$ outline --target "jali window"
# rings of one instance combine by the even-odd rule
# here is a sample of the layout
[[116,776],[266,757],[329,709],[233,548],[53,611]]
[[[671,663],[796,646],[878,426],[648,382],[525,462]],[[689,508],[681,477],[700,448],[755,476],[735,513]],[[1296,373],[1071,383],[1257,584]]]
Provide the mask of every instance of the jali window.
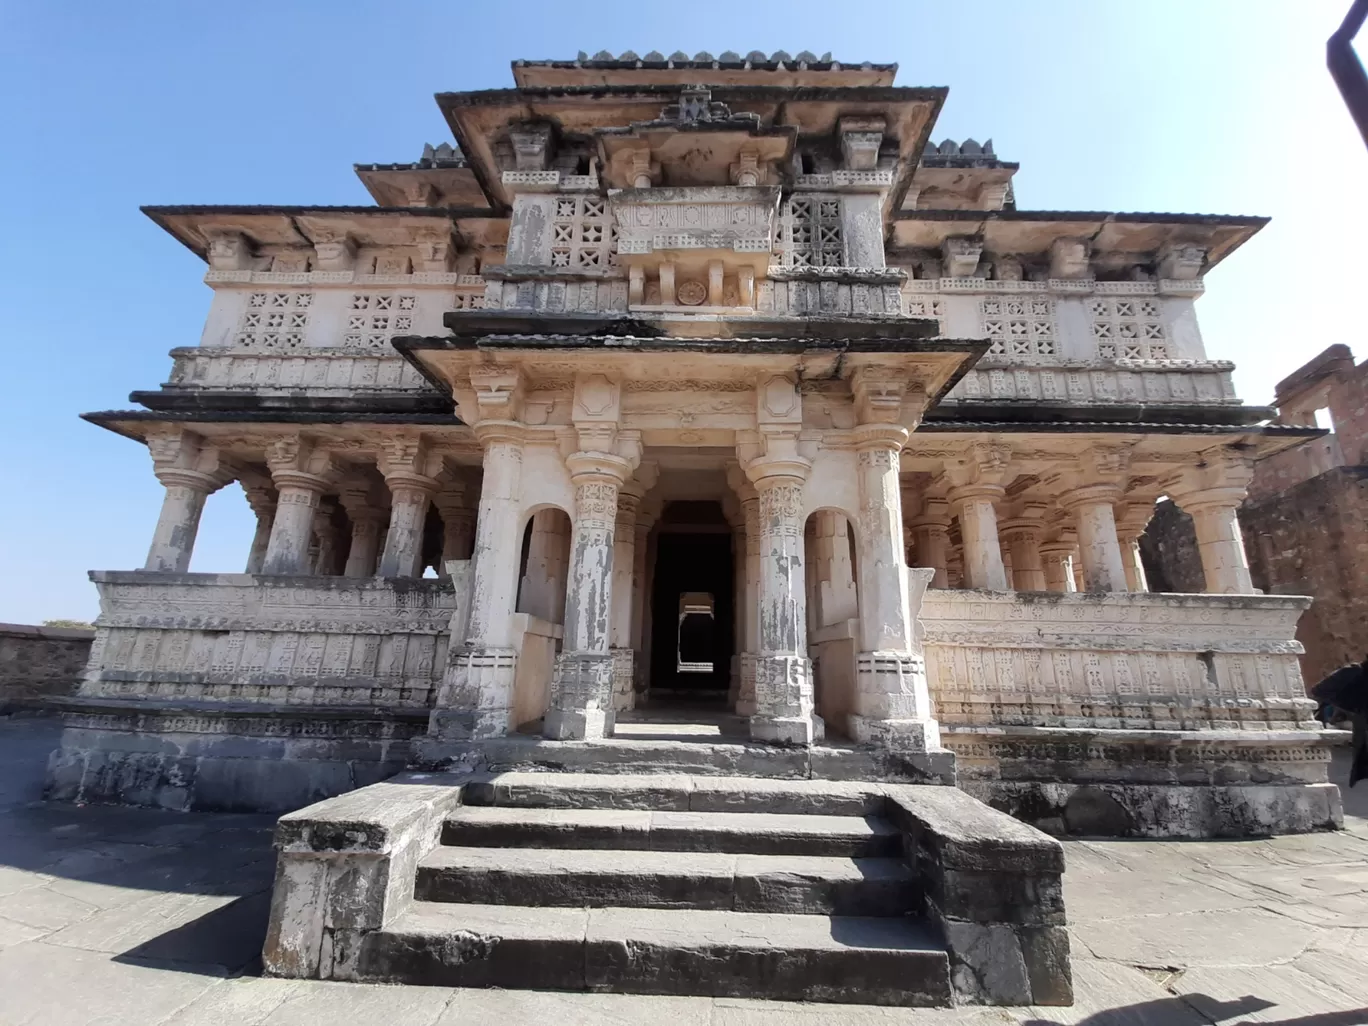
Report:
[[394,336],[408,333],[413,330],[416,307],[416,294],[357,293],[352,295],[344,342],[347,347],[382,347]]
[[1164,360],[1169,358],[1170,351],[1157,300],[1145,298],[1094,298],[1089,304],[1093,335],[1097,342],[1099,357],[1103,359],[1123,359]]
[[1013,356],[1050,356],[1056,354],[1054,305],[1051,299],[1023,296],[982,299],[980,307],[984,334],[991,343],[988,355]]
[[234,343],[240,347],[288,352],[303,346],[313,294],[308,292],[263,292],[250,294]]
[[551,259],[552,266],[579,269],[607,268],[616,264],[616,226],[603,198],[595,196],[566,196],[555,199]]
[[945,312],[943,299],[924,295],[907,295],[903,297],[906,315],[910,317],[923,318],[936,318],[940,323],[940,333],[944,332],[944,319]]
[[839,200],[812,196],[792,196],[781,209],[779,245],[782,265],[788,267],[828,267],[841,266],[843,262],[843,251]]

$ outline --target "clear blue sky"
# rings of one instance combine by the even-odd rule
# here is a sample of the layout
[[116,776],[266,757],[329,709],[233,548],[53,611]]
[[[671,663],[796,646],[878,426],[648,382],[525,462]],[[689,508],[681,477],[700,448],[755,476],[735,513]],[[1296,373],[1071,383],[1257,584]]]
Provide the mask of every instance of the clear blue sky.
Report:
[[[992,137],[999,155],[1023,165],[1015,183],[1022,208],[1267,214],[1275,221],[1213,273],[1198,308],[1209,354],[1238,362],[1237,383],[1246,401],[1267,402],[1278,379],[1332,342],[1346,342],[1368,357],[1361,339],[1368,158],[1324,68],[1324,45],[1349,0],[1090,0],[723,3],[405,2],[29,2],[0,0],[0,192],[0,281],[4,353],[0,395],[0,622],[93,617],[98,607],[87,569],[141,566],[163,495],[144,448],[77,419],[79,412],[128,407],[127,393],[165,381],[170,347],[196,343],[210,298],[201,262],[137,211],[145,203],[369,203],[352,163],[407,161],[447,136],[433,92],[511,86],[510,59],[572,58],[577,50],[832,51],[839,60],[898,61],[900,84],[951,87],[935,138]],[[246,557],[252,522],[235,485],[209,500],[192,569],[240,572]]]

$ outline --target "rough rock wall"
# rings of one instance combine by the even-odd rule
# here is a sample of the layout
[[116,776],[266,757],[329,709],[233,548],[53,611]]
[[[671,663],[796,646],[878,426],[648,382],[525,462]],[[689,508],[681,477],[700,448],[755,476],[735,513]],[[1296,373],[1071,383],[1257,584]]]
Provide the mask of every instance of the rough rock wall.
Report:
[[1142,560],[1150,591],[1168,593],[1200,593],[1204,591],[1205,583],[1198,552],[1195,531],[1191,517],[1170,500],[1157,502],[1154,515],[1139,541]]
[[1368,653],[1368,466],[1340,467],[1296,485],[1279,494],[1243,505],[1240,514],[1254,586],[1271,593],[1312,595],[1316,600],[1299,621],[1296,635],[1307,651],[1302,660],[1303,676],[1310,685],[1344,663],[1362,660]]
[[89,657],[94,631],[87,630],[0,624],[0,713],[16,701],[30,701],[56,695],[69,695],[74,693]]

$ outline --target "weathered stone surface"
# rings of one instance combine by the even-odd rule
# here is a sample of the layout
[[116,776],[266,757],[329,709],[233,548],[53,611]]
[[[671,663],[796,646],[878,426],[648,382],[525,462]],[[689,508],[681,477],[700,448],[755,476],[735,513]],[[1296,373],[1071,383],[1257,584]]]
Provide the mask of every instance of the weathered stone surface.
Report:
[[1038,830],[986,806],[958,789],[889,786],[885,789],[889,799],[889,810],[894,822],[910,833],[919,844],[923,839],[940,867],[972,871],[1062,872],[1064,866],[1063,850],[1059,843]]
[[591,912],[587,936],[587,982],[590,987],[608,984],[631,993],[690,993],[720,996],[756,996],[758,983],[769,997],[792,1000],[847,1001],[857,994],[862,1002],[877,1004],[914,1005],[947,1003],[950,997],[943,953],[929,933],[902,919],[828,919],[812,916],[753,915],[721,912],[654,913],[629,909],[604,909]]
[[42,627],[0,623],[0,715],[10,707],[30,706],[48,697],[69,695],[76,690],[87,661],[94,636],[94,630]]

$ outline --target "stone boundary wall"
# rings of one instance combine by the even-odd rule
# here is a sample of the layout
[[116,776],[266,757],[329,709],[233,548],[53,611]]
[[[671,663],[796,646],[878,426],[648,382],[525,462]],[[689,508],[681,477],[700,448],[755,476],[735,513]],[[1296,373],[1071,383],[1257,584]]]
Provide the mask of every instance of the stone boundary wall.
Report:
[[39,704],[46,698],[74,694],[87,664],[95,632],[91,630],[46,627],[0,623],[0,715],[20,706]]

